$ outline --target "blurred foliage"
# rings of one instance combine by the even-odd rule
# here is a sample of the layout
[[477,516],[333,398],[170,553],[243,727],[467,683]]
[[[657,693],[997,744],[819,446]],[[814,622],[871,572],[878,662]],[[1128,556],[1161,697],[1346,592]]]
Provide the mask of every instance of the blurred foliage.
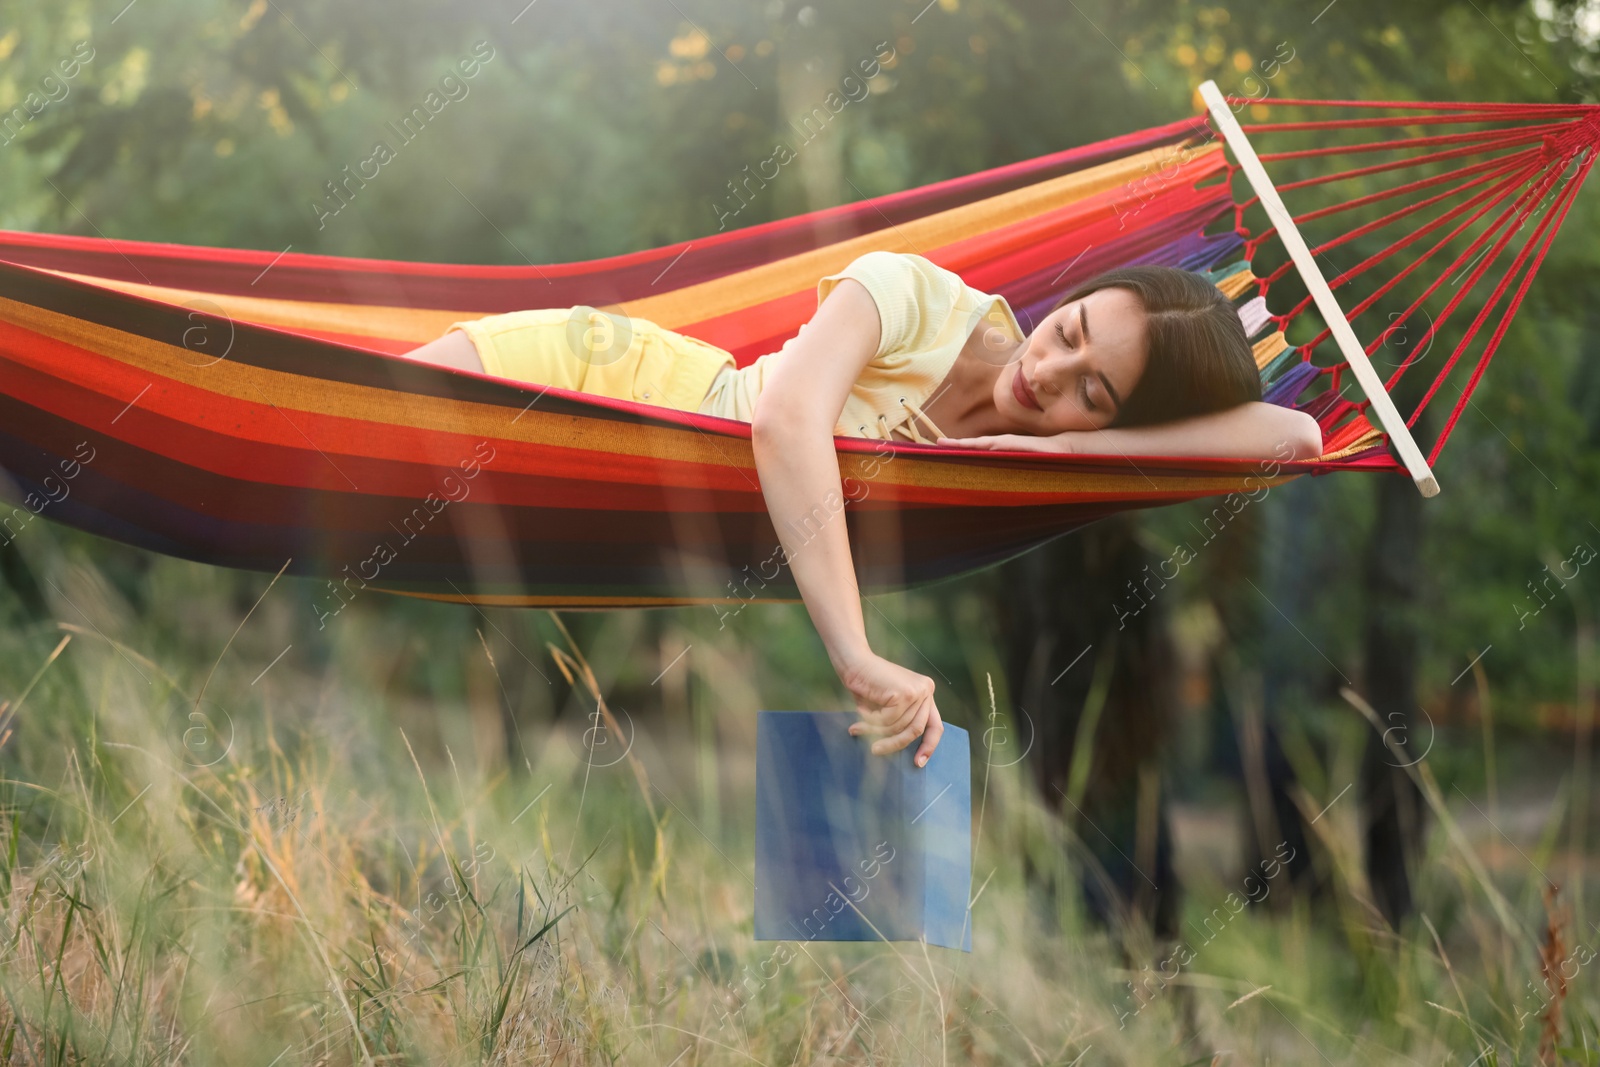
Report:
[[[915,186],[1169,121],[1195,111],[1194,86],[1208,77],[1237,92],[1261,63],[1294,51],[1270,87],[1281,98],[1594,101],[1600,4],[1567,0],[1260,0],[1232,4],[1139,0],[672,0],[422,3],[417,0],[59,0],[47,6],[0,0],[0,117],[34,92],[56,97],[21,129],[0,135],[0,227],[401,260],[534,264],[600,257],[716,232],[730,182],[798,136],[795,125],[882,45],[893,59],[730,224],[742,226]],[[537,724],[589,707],[562,686],[545,644],[564,639],[548,615],[366,597],[324,634],[309,626],[319,583],[235,572],[166,559],[43,522],[0,551],[0,575],[31,574],[52,621],[19,626],[21,587],[0,598],[0,666],[16,732],[0,737],[11,832],[97,846],[93,905],[73,922],[79,896],[41,892],[44,911],[7,926],[55,984],[66,953],[105,965],[103,995],[79,1000],[145,1018],[145,990],[272,990],[235,1010],[195,999],[194,1013],[238,1026],[216,1046],[273,1052],[263,1035],[293,1018],[331,1045],[320,988],[361,992],[375,1049],[398,1040],[388,1003],[426,1039],[451,969],[467,977],[460,1015],[435,1027],[441,1047],[506,1003],[474,983],[509,970],[482,933],[484,910],[405,920],[460,856],[491,837],[508,862],[560,873],[560,885],[534,881],[541,925],[567,890],[586,902],[558,931],[569,947],[530,957],[540,1042],[636,1041],[639,1021],[599,1000],[610,981],[686,1027],[721,996],[678,945],[755,962],[739,878],[753,832],[747,777],[754,707],[827,707],[839,691],[800,606],[752,604],[722,625],[713,609],[564,617],[618,712],[660,710],[659,738],[685,742],[687,757],[654,759],[673,834],[610,780],[539,793],[579,779],[580,751]],[[1600,312],[1590,294],[1600,257],[1595,191],[1582,195],[1438,467],[1444,494],[1425,503],[1426,544],[1417,615],[1426,706],[1470,712],[1480,669],[1493,686],[1496,721],[1528,727],[1593,684],[1594,566],[1531,617],[1528,589],[1583,542],[1600,549]],[[1418,890],[1444,940],[1396,939],[1389,981],[1371,916],[1358,911],[1360,824],[1349,799],[1318,824],[1345,894],[1328,912],[1278,894],[1279,921],[1254,913],[1205,953],[1205,1027],[1245,1058],[1293,1062],[1309,1033],[1363,1063],[1415,1032],[1415,1061],[1462,1046],[1457,1001],[1476,1037],[1526,1051],[1535,1039],[1508,1011],[1529,1003],[1541,890],[1567,816],[1588,803],[1587,782],[1555,789],[1559,743],[1498,750],[1465,730],[1433,750],[1428,773],[1471,788],[1492,756],[1502,780],[1541,788],[1502,849],[1493,781],[1466,839],[1439,833]],[[1198,532],[1215,500],[1144,513],[1142,535],[1157,554],[1209,541],[1177,581],[1172,624],[1187,661],[1220,653],[1295,682],[1270,709],[1299,728],[1285,741],[1308,796],[1336,801],[1355,775],[1364,725],[1329,695],[1363,670],[1363,600],[1377,476],[1302,478],[1246,509],[1213,540]],[[1075,894],[1048,901],[1070,934],[1051,937],[1013,860],[1025,854],[1066,884],[1071,828],[1046,816],[1020,770],[999,767],[976,855],[1006,860],[984,899],[983,937],[950,1034],[976,1033],[992,1063],[1043,1058],[1026,1032],[1061,1042],[1061,1063],[1088,1039],[1132,1062],[1156,1062],[1183,1038],[1178,986],[1123,1034],[1123,985],[1139,954],[1074,929]],[[1004,671],[978,591],[993,573],[873,600],[866,617],[875,648],[938,678],[947,719],[980,730]],[[322,943],[344,950],[360,977],[303,967],[278,921],[301,903],[257,858],[294,872]],[[370,947],[452,945],[428,980],[370,981],[356,956]],[[318,220],[326,186],[382,141],[395,153],[339,214]],[[1170,755],[1181,771],[1204,771],[1225,713],[1182,720]],[[191,761],[198,690],[245,760],[217,765]],[[808,1063],[790,1040],[802,1013],[750,1011],[763,1056]],[[1196,839],[1221,874],[1194,879],[1199,919],[1231,888],[1216,829]],[[0,861],[9,899],[55,875],[43,858]],[[313,828],[296,836],[264,823],[310,786]],[[392,131],[432,91],[453,97],[409,144]],[[786,1003],[836,1010],[799,967],[778,984]],[[883,1013],[931,1045],[952,1015],[929,1020],[897,1003]],[[851,969],[851,985],[893,998],[903,975]],[[650,935],[669,861],[685,897]],[[150,930],[131,967],[104,952],[129,930]],[[1597,1011],[1591,985],[1568,1005],[1585,1042]],[[184,760],[183,775],[152,776],[148,755]],[[578,883],[591,841],[615,844]],[[93,54],[64,82],[58,74],[83,43]],[[498,786],[502,755],[530,778]],[[1081,610],[1114,619],[1114,605],[1081,599]],[[488,915],[508,916],[510,900],[484,898]],[[64,627],[76,645],[49,667]],[[855,1021],[828,1021],[844,1043]],[[457,65],[489,54],[469,79]]]

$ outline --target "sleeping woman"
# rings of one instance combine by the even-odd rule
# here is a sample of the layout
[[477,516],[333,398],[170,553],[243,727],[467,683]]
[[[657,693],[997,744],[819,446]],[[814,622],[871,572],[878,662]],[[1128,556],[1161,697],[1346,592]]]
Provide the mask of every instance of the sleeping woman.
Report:
[[1301,460],[1319,457],[1323,442],[1317,421],[1305,412],[1262,402],[1259,375],[1239,314],[1222,291],[1192,272],[1140,265],[1103,273],[1071,291],[1027,334],[1002,296],[982,293],[922,256],[878,251],[859,256],[841,273],[821,279],[815,315],[780,350],[739,369],[728,352],[646,321],[579,308],[521,311],[454,323],[443,336],[406,354],[410,358],[525,381],[751,422],[754,456],[765,501],[799,591],[841,681],[854,697],[860,720],[849,727],[879,754],[895,752],[922,738],[914,763],[923,767],[943,733],[932,679],[876,655],[868,644],[845,524],[814,521],[818,501],[843,498],[834,435],[1006,450]]

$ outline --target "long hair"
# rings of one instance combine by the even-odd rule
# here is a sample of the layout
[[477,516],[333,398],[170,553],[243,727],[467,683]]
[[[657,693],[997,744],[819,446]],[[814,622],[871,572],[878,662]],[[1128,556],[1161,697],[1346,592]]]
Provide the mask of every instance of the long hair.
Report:
[[1192,272],[1164,266],[1139,265],[1114,269],[1089,279],[1065,295],[1051,311],[1102,289],[1115,287],[1131,291],[1142,305],[1146,318],[1148,354],[1145,370],[1130,395],[1124,400],[1111,426],[1149,425],[1224,410],[1262,397],[1259,371],[1241,321],[1229,298],[1218,287]]

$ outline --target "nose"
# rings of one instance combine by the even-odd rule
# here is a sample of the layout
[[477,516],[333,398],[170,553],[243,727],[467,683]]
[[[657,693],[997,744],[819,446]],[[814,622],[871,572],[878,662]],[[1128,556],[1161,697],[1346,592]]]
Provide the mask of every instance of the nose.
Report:
[[1067,392],[1067,384],[1073,374],[1078,355],[1072,354],[1053,352],[1040,358],[1035,364],[1030,376],[1037,392],[1053,396]]

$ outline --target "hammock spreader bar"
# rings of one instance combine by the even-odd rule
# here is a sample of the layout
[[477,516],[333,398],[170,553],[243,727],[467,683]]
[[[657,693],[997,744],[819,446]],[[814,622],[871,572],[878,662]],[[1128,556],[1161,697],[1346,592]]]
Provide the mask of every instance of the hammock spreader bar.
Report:
[[1247,138],[1214,81],[1207,80],[1199,88],[1213,119],[1223,134],[1320,310],[1345,360],[1349,363],[1379,420],[1423,496],[1430,497],[1440,492],[1436,479],[1362,347],[1298,229]]

